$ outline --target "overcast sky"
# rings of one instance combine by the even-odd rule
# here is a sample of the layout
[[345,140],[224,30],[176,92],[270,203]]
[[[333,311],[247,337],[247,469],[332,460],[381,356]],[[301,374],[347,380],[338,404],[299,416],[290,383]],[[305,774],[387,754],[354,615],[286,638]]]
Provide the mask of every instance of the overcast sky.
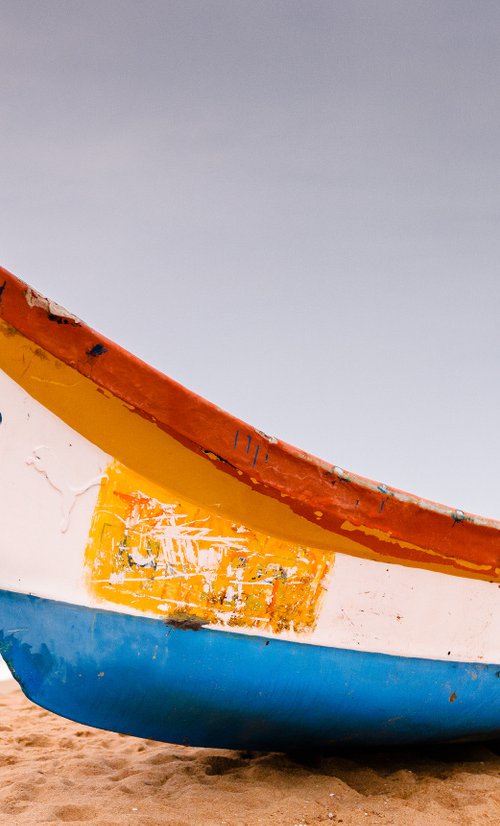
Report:
[[197,392],[258,427],[351,470],[467,510],[500,517],[500,4],[495,0],[396,0],[211,0],[84,0],[0,0],[0,262],[110,337]]

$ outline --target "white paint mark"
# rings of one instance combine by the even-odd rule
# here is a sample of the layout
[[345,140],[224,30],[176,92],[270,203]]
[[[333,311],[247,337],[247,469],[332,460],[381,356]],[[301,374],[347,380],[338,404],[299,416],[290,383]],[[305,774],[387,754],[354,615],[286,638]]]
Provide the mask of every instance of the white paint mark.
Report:
[[139,567],[154,567],[155,563],[154,557],[150,554],[144,556],[138,551],[134,548],[130,553],[130,557],[135,564]]
[[119,572],[112,572],[109,577],[109,584],[121,584],[125,582],[125,574],[124,570]]
[[[216,577],[225,550],[230,548],[236,552],[247,550],[246,539],[229,536],[214,536],[205,524],[207,518],[192,520],[184,513],[178,513],[174,504],[165,504],[151,498],[152,504],[157,504],[162,513],[153,520],[144,518],[140,508],[133,506],[131,513],[124,521],[126,532],[137,537],[138,544],[128,555],[139,568],[152,567],[159,563],[172,578],[182,577],[186,580],[193,576],[201,575],[208,593]],[[153,556],[150,549],[152,543],[158,550]],[[186,563],[193,568],[193,574],[186,570]],[[146,532],[141,528],[145,522],[148,528]]]
[[65,533],[68,529],[71,512],[76,502],[77,498],[92,488],[99,485],[105,474],[101,474],[78,487],[71,485],[67,482],[65,470],[53,451],[44,444],[34,449],[31,456],[26,459],[26,464],[33,466],[35,470],[45,477],[53,489],[59,493],[61,498],[62,521],[60,527],[61,532]]
[[0,427],[0,527],[0,564],[2,588],[78,604],[88,604],[88,587],[82,564],[97,498],[97,486],[80,497],[72,512],[68,530],[64,534],[60,529],[61,516],[60,493],[26,461],[37,445],[49,445],[60,461],[62,478],[77,488],[84,482],[97,476],[111,463],[112,458],[96,447],[37,402],[0,369],[0,396],[2,404],[3,423]]

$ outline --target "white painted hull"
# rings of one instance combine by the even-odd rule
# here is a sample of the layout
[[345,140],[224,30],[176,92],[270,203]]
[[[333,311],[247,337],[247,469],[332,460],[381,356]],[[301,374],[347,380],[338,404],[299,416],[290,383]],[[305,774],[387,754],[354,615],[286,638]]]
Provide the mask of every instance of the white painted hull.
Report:
[[[90,607],[96,606],[117,610],[116,604],[97,599],[89,593],[85,575],[85,552],[101,479],[112,459],[30,397],[4,373],[0,373],[0,394],[3,420],[0,432],[0,523],[2,527],[0,538],[1,586],[6,589]],[[289,631],[276,634],[268,630],[241,628],[238,632],[338,648],[423,658],[486,663],[497,662],[500,625],[500,607],[497,584],[394,564],[356,558],[338,553],[327,582],[316,626],[311,633],[299,635]],[[117,609],[126,613],[138,613],[128,606]],[[223,632],[223,624],[213,626]]]

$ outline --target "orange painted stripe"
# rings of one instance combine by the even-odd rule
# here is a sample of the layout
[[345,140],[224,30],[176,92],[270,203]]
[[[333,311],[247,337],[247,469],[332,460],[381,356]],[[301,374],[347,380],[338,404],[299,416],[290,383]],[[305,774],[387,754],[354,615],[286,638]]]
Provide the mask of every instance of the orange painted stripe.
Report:
[[219,470],[267,496],[285,503],[298,515],[328,531],[347,534],[383,558],[396,558],[411,564],[436,566],[453,574],[468,567],[470,575],[500,580],[500,523],[455,511],[345,472],[339,472],[332,466],[278,440],[273,440],[236,418],[221,410],[144,363],[91,329],[67,316],[0,267],[0,317],[37,345],[114,395],[141,416],[151,421],[186,447],[215,465]]

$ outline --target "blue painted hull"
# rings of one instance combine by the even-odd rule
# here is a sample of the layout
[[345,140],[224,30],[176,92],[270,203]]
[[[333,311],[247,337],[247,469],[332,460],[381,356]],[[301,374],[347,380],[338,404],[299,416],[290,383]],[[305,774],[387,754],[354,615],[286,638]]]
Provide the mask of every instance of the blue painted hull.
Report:
[[300,746],[326,746],[338,743],[393,743],[492,735],[500,733],[500,666],[406,658],[272,640],[226,632],[172,628],[159,620],[94,609],[0,590],[0,650],[27,696],[38,704],[61,715],[88,725],[158,740],[204,746],[258,749],[285,749]]

